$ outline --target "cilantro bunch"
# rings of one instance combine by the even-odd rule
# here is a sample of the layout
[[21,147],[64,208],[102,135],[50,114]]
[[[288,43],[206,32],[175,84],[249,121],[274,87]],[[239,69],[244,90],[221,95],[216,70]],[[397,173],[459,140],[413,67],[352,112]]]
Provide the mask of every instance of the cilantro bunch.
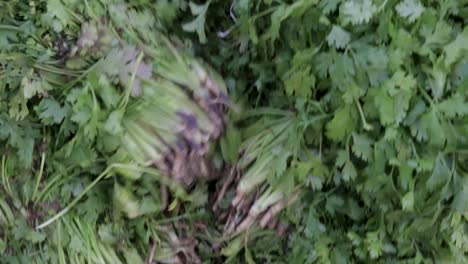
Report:
[[[207,1],[33,0],[0,2],[0,139],[2,143],[0,174],[0,263],[142,263],[146,262],[317,263],[467,263],[468,246],[468,101],[468,2],[464,0],[321,0]],[[212,65],[221,78],[195,55]]]
[[[250,107],[264,106],[304,113],[312,104],[321,108],[328,117],[324,122],[317,122],[301,134],[305,138],[306,152],[319,154],[289,165],[278,178],[293,181],[289,186],[304,186],[306,191],[301,200],[281,214],[283,220],[293,223],[295,230],[290,233],[287,245],[288,253],[270,243],[265,247],[257,243],[240,242],[239,259],[292,263],[407,262],[428,263],[439,262],[466,263],[467,191],[466,185],[467,111],[467,84],[466,15],[468,10],[465,1],[380,1],[376,0],[304,1],[237,1],[233,4],[211,3],[206,17],[207,43],[195,47],[223,72],[232,96]],[[210,18],[210,10],[223,10],[226,15],[222,19],[214,15]],[[279,241],[272,234],[260,241]],[[266,176],[270,181],[276,176]]]

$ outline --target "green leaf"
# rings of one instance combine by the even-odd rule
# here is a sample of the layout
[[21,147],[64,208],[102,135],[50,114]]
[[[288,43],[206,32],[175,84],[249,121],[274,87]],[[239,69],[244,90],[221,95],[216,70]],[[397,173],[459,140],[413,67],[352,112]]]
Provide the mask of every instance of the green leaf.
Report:
[[407,193],[401,198],[402,209],[406,211],[414,211],[414,194],[412,191]]
[[326,202],[325,209],[333,216],[334,216],[336,211],[341,211],[344,204],[344,200],[340,197],[336,195],[331,195],[333,196],[328,197]]
[[210,0],[205,3],[206,4],[198,5],[192,2],[189,3],[190,9],[192,13],[192,14],[196,16],[196,18],[190,22],[186,23],[182,25],[183,30],[190,32],[197,32],[199,39],[201,43],[206,43],[207,39],[206,40],[205,26],[206,14],[211,3],[211,0]]
[[468,27],[465,27],[463,31],[459,34],[457,35],[456,39],[444,47],[443,49],[445,53],[445,67],[449,68],[449,67],[462,57],[462,56],[468,52],[468,47],[466,44],[468,41]]
[[351,39],[350,33],[345,30],[339,26],[334,25],[331,30],[326,39],[327,39],[328,44],[330,47],[334,47],[337,49],[341,49],[345,48],[350,41]]
[[32,127],[27,123],[18,123],[6,118],[0,117],[0,139],[8,140],[9,145],[15,149],[20,161],[21,165],[26,168],[31,166],[33,158],[33,154],[35,141],[39,134],[37,130]]
[[365,210],[365,209],[360,206],[356,200],[349,198],[346,203],[345,208],[347,215],[352,219],[356,221],[358,221],[360,220],[366,215]]
[[255,262],[251,252],[248,248],[249,247],[245,247],[245,260],[247,264],[254,264],[257,262]]
[[16,31],[7,29],[0,29],[0,50],[2,51],[6,51],[11,49],[12,47],[12,45],[10,45],[10,42],[17,41],[18,39],[18,34]]
[[311,68],[312,67],[308,66],[303,69],[294,69],[293,73],[289,76],[287,78],[284,82],[285,82],[285,90],[287,95],[295,95],[301,98],[307,98],[311,95],[315,85],[316,78],[311,72]]
[[285,4],[278,5],[275,9],[271,16],[271,24],[267,31],[262,37],[264,39],[268,39],[273,42],[279,38],[280,28],[282,22],[290,17],[298,17],[302,15],[306,11],[309,6],[316,4],[319,0],[299,0],[289,5]]
[[123,112],[118,110],[114,111],[109,115],[109,116],[104,126],[104,127],[106,130],[108,132],[113,135],[117,135],[118,134],[122,131],[122,127],[121,124],[123,116]]
[[404,190],[408,190],[410,184],[412,180],[412,175],[413,171],[411,167],[404,165],[399,167],[399,179],[400,185],[403,189]]
[[103,101],[106,107],[111,108],[115,106],[119,103],[120,97],[117,90],[104,75],[100,75],[99,79],[95,85],[92,86],[95,87],[97,92],[99,96]]
[[121,186],[117,183],[115,183],[114,186],[114,203],[116,204],[117,208],[123,212],[130,218],[134,218],[140,215],[141,215],[140,208],[137,199],[134,194],[130,191],[128,187],[125,187]]
[[340,14],[343,15],[344,21],[346,23],[350,22],[354,25],[356,25],[364,23],[368,23],[373,16],[377,12],[377,8],[371,0],[350,0],[342,4],[340,10]]
[[229,242],[229,244],[221,250],[222,255],[229,257],[235,256],[242,248],[242,237],[237,237],[237,238]]
[[423,115],[420,120],[420,125],[421,123],[423,133],[427,135],[428,140],[431,145],[437,146],[441,146],[445,143],[446,139],[446,135],[444,130],[444,126],[441,123],[437,114],[436,110],[432,109],[430,112]]
[[337,10],[338,6],[342,1],[343,0],[321,0],[319,4],[319,6],[323,13],[328,15],[329,14]]
[[395,119],[394,111],[395,112],[394,106],[395,108],[394,102],[392,98],[385,90],[386,89],[380,89],[374,98],[374,101],[375,105],[379,111],[380,121],[382,125],[386,125],[391,124]]
[[317,238],[320,234],[325,232],[326,228],[324,224],[320,222],[319,217],[318,219],[317,213],[314,208],[310,208],[308,213],[304,219],[303,219],[305,227],[304,232],[306,237],[309,238]]
[[63,120],[67,114],[67,113],[66,109],[61,107],[59,103],[56,100],[47,98],[48,99],[43,99],[35,109],[39,116],[42,122],[47,125],[56,124],[60,124]]
[[460,213],[463,214],[467,214],[468,212],[468,181],[466,177],[462,179],[459,186],[459,190],[455,195],[452,203],[452,207]]
[[374,232],[369,232],[367,233],[365,241],[367,249],[371,258],[372,259],[376,259],[380,257],[382,253],[384,245],[383,244],[379,237],[379,235],[378,231]]
[[443,159],[443,156],[438,156],[436,160],[435,161],[434,167],[431,175],[428,180],[427,179],[426,185],[430,190],[434,190],[438,187],[447,183],[450,179],[452,174],[450,170]]
[[468,114],[468,103],[464,96],[460,95],[458,93],[453,96],[445,100],[444,100],[438,104],[437,109],[441,112],[448,118],[462,117]]
[[438,21],[434,28],[433,29],[428,26],[427,27],[423,26],[421,30],[421,34],[426,38],[424,45],[429,47],[434,46],[438,46],[443,45],[449,42],[451,38],[452,30],[453,30],[451,26],[449,24],[442,20],[443,21]]
[[340,141],[342,140],[353,131],[355,127],[355,123],[354,119],[351,114],[351,106],[347,105],[336,111],[334,116],[332,120],[327,123],[326,128],[326,134],[329,139],[336,141]]
[[419,18],[424,11],[424,6],[418,1],[420,0],[403,0],[397,5],[396,5],[395,9],[400,16],[407,19],[410,23],[414,22],[417,18]]
[[395,123],[399,124],[403,121],[406,115],[416,82],[412,75],[405,75],[403,71],[398,71],[393,75],[391,79],[385,82],[383,86],[374,97],[375,106],[379,109],[380,119],[381,123],[384,125]]
[[356,155],[357,156],[365,161],[371,161],[372,159],[373,152],[372,143],[371,139],[365,135],[361,135],[354,133],[353,134],[353,144],[352,149],[353,151]]
[[46,239],[46,235],[43,233],[37,231],[31,230],[28,235],[27,238],[27,240],[31,241],[31,243],[38,243],[44,241]]
[[61,32],[63,29],[63,27],[67,26],[72,20],[70,15],[67,11],[65,5],[60,1],[62,0],[49,0],[51,1],[47,1],[47,11],[48,11],[47,15],[50,16],[57,18],[61,25],[57,24],[56,22],[52,24],[54,28],[57,32]]
[[23,77],[21,84],[23,91],[24,98],[29,99],[33,97],[38,94],[46,94],[46,92],[52,90],[52,89],[51,85],[47,82],[42,80],[38,77],[33,75],[31,70],[31,74],[26,75],[28,76]]
[[349,160],[347,160],[342,170],[342,176],[343,180],[347,182],[357,177],[357,171],[353,163]]

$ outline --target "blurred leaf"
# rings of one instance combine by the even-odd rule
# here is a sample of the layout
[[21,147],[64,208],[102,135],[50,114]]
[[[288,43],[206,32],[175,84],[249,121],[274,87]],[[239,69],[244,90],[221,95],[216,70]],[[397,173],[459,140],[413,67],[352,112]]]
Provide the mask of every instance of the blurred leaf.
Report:
[[206,43],[205,24],[206,16],[211,0],[210,0],[205,3],[206,4],[198,5],[192,2],[189,3],[190,9],[193,15],[197,16],[194,20],[188,23],[183,24],[182,27],[185,31],[192,32],[197,32],[199,39],[201,43]]

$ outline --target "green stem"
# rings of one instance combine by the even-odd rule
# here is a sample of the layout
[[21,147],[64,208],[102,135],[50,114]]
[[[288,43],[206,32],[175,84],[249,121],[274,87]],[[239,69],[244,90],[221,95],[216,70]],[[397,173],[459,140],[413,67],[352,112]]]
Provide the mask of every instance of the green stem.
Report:
[[410,141],[413,153],[418,161],[419,159],[420,161],[420,158],[417,152],[416,147],[413,140],[410,138],[409,142]]
[[43,65],[39,64],[35,64],[33,67],[37,69],[42,70],[49,72],[58,74],[63,75],[79,76],[79,73],[76,73],[64,70],[50,66]]
[[92,182],[84,189],[82,193],[81,193],[70,203],[62,210],[54,216],[45,222],[37,226],[36,229],[42,229],[48,226],[60,218],[68,212],[85,194],[92,188],[102,179],[109,175],[110,171],[114,167],[111,165],[103,172]]
[[347,158],[349,162],[351,160],[350,153],[350,146],[349,148],[351,136],[350,134],[347,138],[346,143],[346,148]]
[[418,86],[419,91],[420,91],[423,96],[431,106],[434,106],[435,105],[434,102],[427,92],[420,86]]
[[124,109],[127,106],[132,89],[134,82],[135,81],[137,72],[143,58],[143,52],[140,52],[140,53],[137,59],[134,71],[133,72],[130,80],[124,97],[122,101],[121,102],[120,109]]
[[192,218],[199,217],[203,216],[203,213],[199,212],[195,212],[197,213],[187,213],[180,215],[174,217],[166,218],[159,220],[154,221],[155,224],[160,225],[167,224],[173,222],[175,222],[182,219],[187,219]]
[[1,174],[2,172],[2,178],[3,184],[5,188],[5,189],[10,196],[12,196],[12,192],[11,187],[9,183],[8,176],[5,174],[7,174],[6,161],[6,157],[4,154],[2,157],[2,169]]
[[40,168],[38,173],[36,177],[36,181],[33,192],[31,198],[32,201],[36,201],[36,196],[40,183],[43,174],[45,162],[46,157],[46,153],[44,151],[41,155],[41,159]]
[[355,98],[355,102],[357,106],[361,119],[362,123],[365,130],[369,131],[373,129],[373,126],[368,123],[367,122],[361,106],[359,101],[356,99]]
[[64,86],[62,90],[64,90],[63,91],[65,95],[70,88],[71,88],[82,79],[86,77],[86,75],[90,72],[95,68],[97,67],[97,66],[101,61],[99,60],[90,67],[80,75],[74,80],[68,83]]

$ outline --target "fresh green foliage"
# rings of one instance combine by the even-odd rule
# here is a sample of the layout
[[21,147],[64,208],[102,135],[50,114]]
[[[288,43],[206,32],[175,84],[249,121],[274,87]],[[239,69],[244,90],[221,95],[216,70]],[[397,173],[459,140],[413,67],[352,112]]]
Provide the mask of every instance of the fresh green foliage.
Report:
[[[197,1],[175,0],[139,1],[109,0],[18,0],[0,2],[0,141],[3,147],[0,156],[0,263],[16,263],[219,263],[468,263],[468,0],[321,0]],[[166,141],[176,143],[178,124],[174,109],[183,109],[199,117],[203,129],[216,133],[213,119],[194,97],[211,99],[202,86],[206,74],[225,87],[232,102],[215,101],[230,110],[224,132],[206,151],[220,174],[217,182],[199,182],[189,188],[169,178],[149,159],[160,156]],[[242,198],[249,204],[232,214],[245,225],[225,221],[212,209],[215,193],[229,177],[232,167],[238,170],[218,206],[225,211]],[[204,133],[189,133],[195,142],[205,142]],[[194,53],[210,64],[222,78],[199,60],[193,60]],[[234,223],[231,233],[227,223]]]
[[[467,1],[389,1],[367,0],[333,1],[264,1],[260,4],[237,1],[231,8],[237,20],[226,18],[221,27],[218,19],[210,25],[209,14],[206,21],[214,30],[230,29],[229,34],[220,40],[208,33],[208,43],[200,46],[201,52],[223,71],[230,89],[241,99],[247,93],[249,105],[293,109],[299,115],[306,112],[310,104],[320,107],[329,117],[323,122],[315,122],[301,135],[306,138],[301,152],[316,154],[289,166],[298,170],[295,186],[302,185],[307,193],[285,213],[283,219],[295,223],[289,238],[289,254],[271,258],[275,254],[255,243],[249,249],[254,258],[261,262],[274,261],[292,263],[402,262],[428,263],[439,262],[463,263],[467,261],[467,225],[466,196],[468,129],[467,113],[468,55],[466,51]],[[228,10],[228,5],[212,3],[210,9]],[[290,168],[278,177],[289,178]],[[319,113],[304,116],[307,120]]]

